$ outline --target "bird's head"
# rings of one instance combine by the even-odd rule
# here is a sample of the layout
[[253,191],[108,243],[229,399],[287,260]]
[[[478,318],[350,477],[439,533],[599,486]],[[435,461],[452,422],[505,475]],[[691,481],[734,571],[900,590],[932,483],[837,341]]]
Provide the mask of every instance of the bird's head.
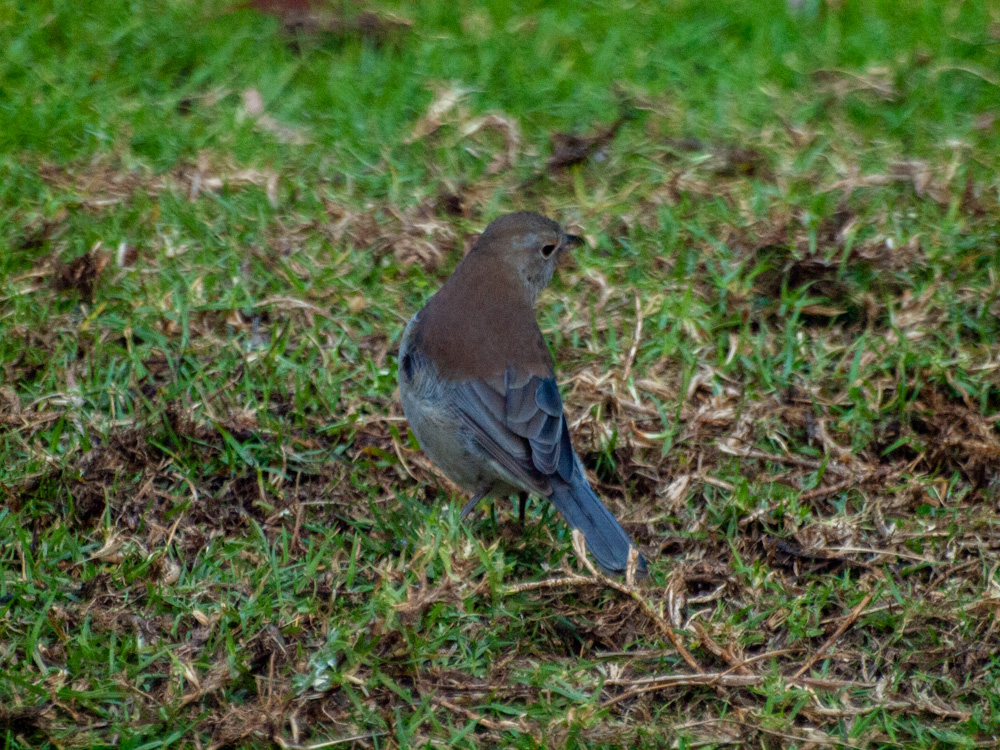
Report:
[[533,305],[541,291],[551,280],[558,260],[565,250],[584,244],[581,237],[564,232],[558,223],[533,212],[519,212],[501,216],[489,224],[470,251],[469,256],[485,262],[486,267],[495,269],[495,273],[509,273],[521,281],[528,297]]

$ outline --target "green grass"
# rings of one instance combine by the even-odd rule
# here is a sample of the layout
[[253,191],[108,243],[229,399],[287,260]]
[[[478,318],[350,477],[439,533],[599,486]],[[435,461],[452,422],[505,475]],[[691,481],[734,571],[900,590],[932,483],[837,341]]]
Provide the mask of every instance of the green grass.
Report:
[[[0,2],[0,727],[2,748],[323,746],[396,747],[994,747],[1000,727],[1000,678],[995,619],[1000,600],[1000,181],[1000,16],[994,3],[780,3],[499,3],[470,8],[437,1],[372,7],[381,17],[407,21],[372,37],[358,32],[354,6],[331,4],[323,30],[286,31],[278,19],[212,2]],[[588,237],[540,300],[539,318],[554,354],[576,446],[598,489],[651,560],[651,578],[624,592],[591,578],[540,583],[582,569],[561,518],[536,501],[522,530],[505,501],[469,524],[457,520],[463,498],[435,474],[409,434],[395,395],[395,353],[404,323],[445,279],[476,232],[501,212],[539,209]],[[553,132],[596,134],[625,110],[629,120],[593,157],[566,170],[547,170]],[[464,93],[433,133],[412,137],[432,102],[457,89]],[[668,625],[707,673],[728,673],[706,684],[665,637]],[[271,119],[247,114],[242,92],[257,90]],[[491,113],[517,129],[470,126]]]

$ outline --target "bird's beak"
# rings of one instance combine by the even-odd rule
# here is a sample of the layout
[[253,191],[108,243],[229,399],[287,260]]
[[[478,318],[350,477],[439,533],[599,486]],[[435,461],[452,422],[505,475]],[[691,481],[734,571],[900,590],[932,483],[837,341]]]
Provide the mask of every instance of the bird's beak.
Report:
[[568,233],[563,236],[562,248],[563,250],[582,246],[586,244],[584,238]]

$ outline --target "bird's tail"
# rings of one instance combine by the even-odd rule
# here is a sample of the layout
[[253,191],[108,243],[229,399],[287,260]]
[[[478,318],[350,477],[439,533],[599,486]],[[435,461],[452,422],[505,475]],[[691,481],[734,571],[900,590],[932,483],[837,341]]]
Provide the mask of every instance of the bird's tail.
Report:
[[[553,492],[549,499],[570,525],[584,534],[586,545],[600,567],[610,574],[621,574],[626,571],[630,549],[636,545],[613,515],[605,506],[587,482],[582,465],[578,464],[570,482],[565,482],[560,479],[551,480]],[[638,560],[637,575],[647,574],[647,564],[640,554]]]

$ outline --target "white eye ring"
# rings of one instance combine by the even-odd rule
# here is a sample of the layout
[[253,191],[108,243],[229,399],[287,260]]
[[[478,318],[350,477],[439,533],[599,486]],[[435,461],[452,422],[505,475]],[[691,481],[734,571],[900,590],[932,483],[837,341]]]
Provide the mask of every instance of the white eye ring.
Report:
[[542,257],[547,259],[552,256],[558,246],[550,243],[543,246],[540,250]]

